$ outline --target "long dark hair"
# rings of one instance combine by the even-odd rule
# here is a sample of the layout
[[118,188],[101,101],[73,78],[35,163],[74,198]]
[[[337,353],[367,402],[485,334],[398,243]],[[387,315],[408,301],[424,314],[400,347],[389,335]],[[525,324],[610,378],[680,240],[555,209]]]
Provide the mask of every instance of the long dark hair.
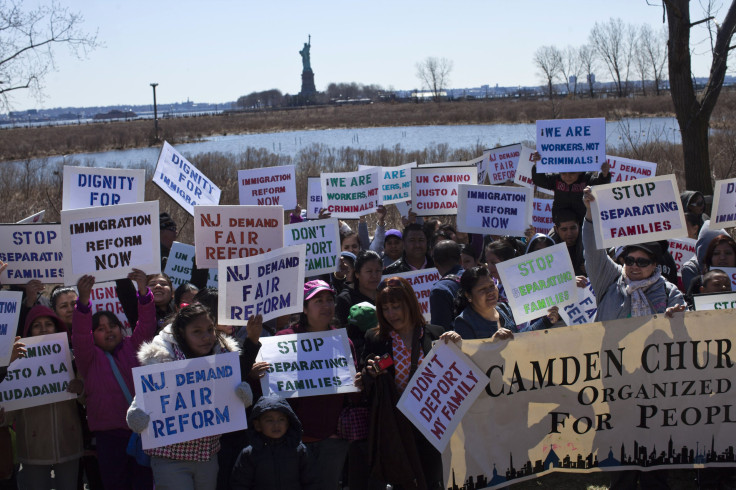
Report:
[[466,308],[470,305],[470,302],[466,296],[466,293],[471,294],[472,289],[476,286],[480,279],[486,277],[492,280],[489,272],[486,266],[481,265],[473,267],[463,273],[460,279],[460,288],[456,296],[454,306],[454,313],[456,317]]
[[375,261],[382,265],[382,261],[381,258],[377,252],[370,250],[365,251],[360,251],[357,256],[354,267],[354,274],[353,279],[354,289],[359,292],[359,280],[357,274],[368,262]]
[[406,279],[398,277],[391,277],[385,281],[383,288],[378,291],[376,302],[376,310],[378,321],[378,326],[374,328],[378,330],[379,337],[386,339],[390,337],[390,332],[394,329],[383,315],[382,306],[386,303],[398,303],[406,305],[410,321],[413,325],[415,329],[423,327],[426,323],[421,311],[421,308],[411,285]]
[[[184,337],[184,333],[188,325],[198,317],[205,315],[212,320],[214,325],[216,323],[208,307],[200,303],[193,303],[181,309],[174,317],[171,326],[172,334],[180,349],[188,360],[198,356],[192,352]],[[215,328],[216,345],[224,345],[221,333]]]
[[736,242],[731,236],[722,234],[715,237],[709,244],[705,255],[704,262],[703,266],[704,272],[708,270],[712,267],[712,261],[713,255],[715,248],[722,244],[728,244],[733,251],[736,256]]
[[100,318],[103,317],[107,318],[109,323],[118,326],[122,331],[124,327],[122,323],[118,317],[114,313],[110,311],[105,310],[103,311],[98,311],[92,315],[92,331],[96,330],[99,326]]

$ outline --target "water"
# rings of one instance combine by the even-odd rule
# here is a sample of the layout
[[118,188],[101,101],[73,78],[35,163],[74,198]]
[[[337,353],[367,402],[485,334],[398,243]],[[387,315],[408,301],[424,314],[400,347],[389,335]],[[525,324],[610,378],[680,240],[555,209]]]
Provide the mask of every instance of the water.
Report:
[[[488,125],[425,126],[337,129],[298,131],[209,137],[199,142],[176,145],[177,150],[186,155],[194,164],[199,153],[218,152],[236,155],[242,153],[247,147],[263,148],[272,152],[293,157],[300,151],[315,144],[319,144],[334,148],[349,147],[371,150],[399,146],[408,151],[422,150],[433,145],[447,144],[451,150],[472,148],[477,145],[490,148],[501,145],[525,142],[534,145],[536,124],[492,124]],[[606,123],[608,153],[619,147],[629,138],[638,144],[659,139],[680,144],[679,129],[675,118],[631,118]],[[157,162],[160,147],[54,156],[47,159],[50,164],[63,163],[90,164],[100,167],[114,165],[129,166],[143,163],[153,166]]]

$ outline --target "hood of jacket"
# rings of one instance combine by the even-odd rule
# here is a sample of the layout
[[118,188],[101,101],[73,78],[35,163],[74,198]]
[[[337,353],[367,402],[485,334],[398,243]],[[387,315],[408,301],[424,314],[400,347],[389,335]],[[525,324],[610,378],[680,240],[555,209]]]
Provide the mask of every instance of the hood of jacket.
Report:
[[531,246],[535,241],[539,239],[543,239],[550,247],[556,244],[554,239],[547,235],[540,233],[536,233],[528,242],[525,249],[525,254],[528,254]]
[[35,305],[29,312],[25,321],[23,333],[23,337],[28,337],[31,324],[38,318],[45,316],[50,317],[55,324],[57,333],[68,333],[67,329],[64,323],[51,308],[41,305]]
[[273,393],[266,396],[261,397],[252,408],[251,417],[251,421],[256,419],[268,411],[277,411],[286,415],[289,421],[289,427],[286,434],[286,437],[300,441],[302,437],[303,431],[302,424],[287,401],[278,395]]
[[701,268],[705,261],[705,256],[710,242],[719,235],[728,235],[724,229],[710,229],[710,220],[704,221],[704,223],[700,231],[696,244],[696,255],[699,266]]
[[[141,365],[149,365],[172,361],[176,360],[174,346],[179,346],[173,334],[171,325],[167,325],[152,341],[143,343],[139,349],[137,354],[138,360]],[[223,335],[220,342],[215,345],[212,354],[216,354],[226,352],[239,352],[240,348],[236,340],[226,335]]]
[[686,190],[681,193],[680,196],[683,208],[683,212],[687,212],[687,207],[690,202],[698,196],[704,199],[704,195],[699,191]]

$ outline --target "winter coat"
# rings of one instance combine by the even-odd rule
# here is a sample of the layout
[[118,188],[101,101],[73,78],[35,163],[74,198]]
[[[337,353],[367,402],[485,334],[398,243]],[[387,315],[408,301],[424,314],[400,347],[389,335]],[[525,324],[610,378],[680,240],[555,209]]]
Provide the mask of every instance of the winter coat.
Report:
[[681,269],[681,273],[683,284],[683,289],[687,291],[692,280],[704,272],[702,269],[705,262],[706,252],[711,241],[718,236],[727,234],[724,229],[710,229],[710,221],[706,221],[701,228],[699,234],[696,244],[696,255],[684,263]]
[[460,289],[460,278],[465,271],[459,264],[452,268],[430,288],[429,303],[431,318],[431,323],[442,327],[447,331],[451,330],[454,319],[454,306],[456,298]]
[[585,187],[610,183],[611,179],[611,173],[604,177],[601,173],[591,172],[587,172],[581,173],[576,181],[569,185],[562,181],[559,173],[537,173],[536,163],[532,168],[532,179],[535,185],[549,190],[553,190],[554,194],[552,216],[555,217],[561,209],[567,208],[575,212],[580,221],[586,214],[586,209],[582,199]]
[[[404,253],[401,258],[385,268],[382,275],[391,275],[399,273],[408,272],[412,272],[413,270],[407,261],[405,253]],[[426,259],[426,264],[425,268],[430,268],[434,267],[434,263],[431,257],[427,256]]]
[[454,322],[453,329],[464,339],[482,339],[492,337],[499,327],[506,328],[516,333],[517,329],[510,308],[506,303],[497,303],[496,308],[499,314],[499,322],[486,319],[474,310],[472,306],[468,305],[456,318]]

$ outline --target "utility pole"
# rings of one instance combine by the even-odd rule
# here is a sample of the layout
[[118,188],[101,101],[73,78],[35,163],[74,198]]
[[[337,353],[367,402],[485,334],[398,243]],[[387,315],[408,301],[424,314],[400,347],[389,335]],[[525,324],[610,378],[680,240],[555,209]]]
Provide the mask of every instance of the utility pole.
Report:
[[158,123],[157,114],[156,89],[159,83],[150,83],[150,84],[153,89],[153,98],[154,104],[153,102],[154,110],[154,117],[155,137],[156,143],[159,139]]

